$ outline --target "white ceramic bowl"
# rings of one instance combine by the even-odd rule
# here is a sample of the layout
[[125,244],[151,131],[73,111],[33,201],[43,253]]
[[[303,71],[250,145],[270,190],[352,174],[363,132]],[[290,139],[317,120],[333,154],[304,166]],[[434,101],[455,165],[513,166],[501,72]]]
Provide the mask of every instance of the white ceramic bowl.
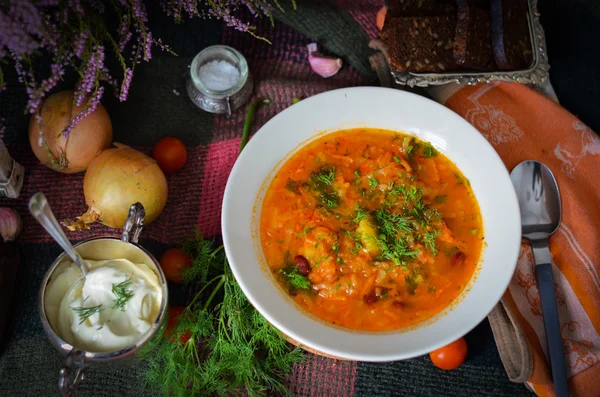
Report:
[[[330,91],[304,100],[280,113],[263,126],[250,141],[234,165],[225,190],[222,213],[222,230],[225,249],[232,271],[248,299],[267,320],[290,337],[310,348],[341,358],[368,361],[388,361],[406,359],[425,354],[449,343],[464,335],[482,321],[502,296],[515,269],[521,238],[520,217],[517,199],[508,173],[501,159],[483,136],[460,116],[431,100],[402,91],[375,87],[361,87]],[[452,160],[470,181],[481,209],[487,246],[483,251],[478,272],[461,296],[460,302],[420,325],[397,331],[383,332],[354,331],[330,325],[301,310],[277,284],[266,264],[259,242],[259,222],[264,192],[276,172],[296,149],[325,132],[353,127],[368,127],[407,132],[431,143]]]

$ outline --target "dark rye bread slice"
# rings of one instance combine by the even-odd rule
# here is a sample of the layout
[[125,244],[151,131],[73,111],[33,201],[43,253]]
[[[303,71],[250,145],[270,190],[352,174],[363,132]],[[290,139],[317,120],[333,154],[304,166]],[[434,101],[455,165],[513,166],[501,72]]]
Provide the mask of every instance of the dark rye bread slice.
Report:
[[528,5],[527,0],[490,0],[491,27],[493,55],[499,69],[506,70],[510,70],[525,69],[531,66],[533,59],[533,55],[529,29],[528,16]]
[[494,61],[492,53],[489,12],[473,7],[461,7],[458,9],[457,20],[456,35],[453,48],[453,54],[454,60],[458,66],[468,69],[480,70],[485,71],[494,69]]
[[392,17],[419,16],[435,16],[454,15],[456,11],[456,7],[455,0],[388,0],[388,15]]
[[393,70],[408,72],[441,72],[456,69],[453,57],[453,44],[456,26],[456,18],[452,16],[424,16],[422,17],[393,17],[387,18],[382,33],[382,39],[388,50],[388,62]]

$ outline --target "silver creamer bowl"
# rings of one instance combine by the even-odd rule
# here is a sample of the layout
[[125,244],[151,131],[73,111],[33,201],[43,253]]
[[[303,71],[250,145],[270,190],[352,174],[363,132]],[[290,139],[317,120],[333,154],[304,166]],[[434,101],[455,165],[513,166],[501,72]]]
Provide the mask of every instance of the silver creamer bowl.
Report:
[[131,207],[121,238],[111,237],[96,237],[85,240],[75,245],[75,249],[83,258],[93,260],[106,260],[120,258],[125,258],[134,263],[144,263],[157,275],[162,291],[162,296],[158,315],[147,332],[135,344],[113,352],[93,352],[81,350],[65,341],[54,331],[49,322],[45,312],[45,294],[47,285],[58,269],[70,260],[63,251],[53,263],[43,279],[39,297],[39,310],[42,326],[50,342],[64,357],[63,365],[59,373],[59,388],[63,396],[70,396],[75,390],[77,386],[85,377],[85,371],[88,366],[100,367],[104,368],[109,365],[113,368],[129,366],[137,362],[151,351],[161,342],[168,319],[167,311],[168,307],[168,292],[166,279],[157,260],[146,250],[137,244],[139,236],[143,226],[144,210],[139,202]]

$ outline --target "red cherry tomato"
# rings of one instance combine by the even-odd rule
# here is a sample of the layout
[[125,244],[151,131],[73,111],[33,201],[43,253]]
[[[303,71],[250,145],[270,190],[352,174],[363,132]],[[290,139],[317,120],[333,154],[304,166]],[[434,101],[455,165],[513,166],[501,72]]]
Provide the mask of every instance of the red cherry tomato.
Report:
[[[179,322],[179,316],[184,312],[185,308],[181,306],[173,306],[169,308],[169,318],[166,329],[164,335],[165,339],[171,338],[170,341],[174,343],[174,337],[171,335],[174,328]],[[190,339],[191,335],[188,331],[181,334],[180,339],[181,343],[186,343]]]
[[444,370],[451,370],[460,366],[465,360],[468,349],[466,341],[463,337],[454,342],[430,353],[430,357],[435,366]]
[[152,152],[152,156],[157,162],[160,168],[166,173],[172,173],[177,171],[183,167],[187,160],[187,151],[185,145],[180,139],[173,137],[166,137],[159,140],[155,145]]
[[169,280],[176,283],[182,283],[181,274],[182,270],[190,267],[192,263],[192,257],[180,248],[171,248],[164,253],[159,260],[161,267],[167,278]]

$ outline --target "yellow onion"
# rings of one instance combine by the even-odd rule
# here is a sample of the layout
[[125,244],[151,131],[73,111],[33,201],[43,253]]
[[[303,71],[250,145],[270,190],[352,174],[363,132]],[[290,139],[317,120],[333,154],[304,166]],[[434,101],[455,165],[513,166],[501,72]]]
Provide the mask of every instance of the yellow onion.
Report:
[[110,146],[112,139],[112,127],[110,119],[105,109],[101,104],[91,113],[78,122],[67,136],[63,136],[63,131],[68,125],[71,120],[81,112],[83,106],[73,106],[73,91],[63,91],[52,95],[45,100],[36,116],[41,116],[41,122],[36,117],[32,117],[29,126],[29,138],[31,147],[36,157],[46,166],[62,173],[73,173],[85,171],[93,159],[103,150]]
[[130,206],[139,201],[144,207],[146,213],[145,224],[149,224],[157,218],[163,210],[167,200],[167,180],[155,160],[136,150],[122,144],[115,144],[116,148],[107,149],[94,159],[88,168],[84,178],[84,195],[89,209],[74,222],[65,224],[71,230],[88,229],[90,224],[97,221],[112,228],[122,228],[128,215]]

